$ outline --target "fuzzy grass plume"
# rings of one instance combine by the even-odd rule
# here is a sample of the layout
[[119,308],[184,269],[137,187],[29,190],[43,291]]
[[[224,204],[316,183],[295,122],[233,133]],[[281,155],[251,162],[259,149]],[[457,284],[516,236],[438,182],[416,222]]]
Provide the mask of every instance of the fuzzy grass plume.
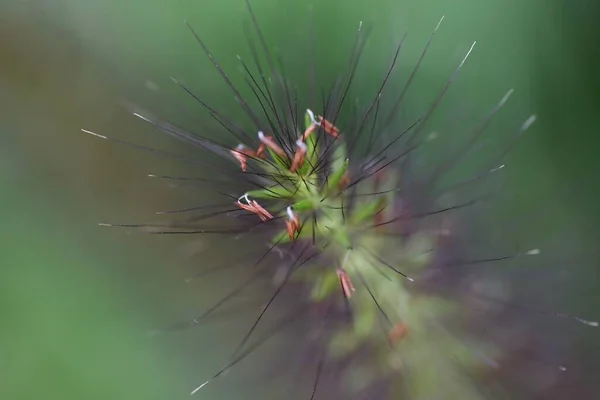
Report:
[[[515,134],[484,167],[447,185],[439,185],[445,176],[477,149],[478,140],[512,94],[509,90],[455,150],[444,152],[434,169],[420,172],[419,153],[428,152],[435,138],[426,126],[474,49],[474,41],[422,116],[410,122],[397,117],[443,18],[439,22],[400,90],[389,89],[406,36],[400,41],[377,90],[348,108],[349,92],[354,82],[370,29],[360,22],[345,71],[335,81],[319,88],[313,61],[306,91],[287,76],[282,61],[270,48],[252,8],[247,4],[254,37],[248,36],[252,58],[249,63],[240,57],[240,67],[251,95],[247,97],[214,57],[205,41],[189,26],[195,38],[250,121],[247,125],[228,117],[225,111],[217,110],[191,88],[174,79],[224,130],[218,141],[182,129],[128,103],[134,115],[189,145],[197,147],[222,160],[183,160],[219,171],[209,179],[161,176],[170,180],[192,180],[228,199],[224,202],[173,211],[169,214],[202,212],[194,217],[162,225],[108,224],[103,225],[146,229],[153,234],[220,235],[234,247],[242,240],[253,242],[260,251],[244,258],[251,276],[192,320],[174,328],[196,326],[256,282],[271,282],[269,295],[231,355],[231,360],[190,392],[200,396],[205,387],[232,369],[277,332],[293,324],[301,339],[293,344],[302,348],[304,365],[315,367],[314,385],[303,398],[411,399],[560,398],[562,392],[557,389],[569,368],[548,355],[548,345],[535,339],[539,332],[531,323],[539,316],[570,319],[595,328],[599,323],[572,316],[548,312],[518,302],[511,292],[511,280],[492,270],[503,263],[538,256],[542,250],[534,248],[482,257],[472,248],[486,239],[477,221],[490,211],[485,206],[491,194],[487,182],[504,168],[503,159],[535,120],[535,115],[515,124]],[[287,308],[286,316],[261,335],[256,334],[271,307]],[[84,130],[92,135],[170,157],[174,155]],[[207,266],[203,274],[221,272],[221,264]]]

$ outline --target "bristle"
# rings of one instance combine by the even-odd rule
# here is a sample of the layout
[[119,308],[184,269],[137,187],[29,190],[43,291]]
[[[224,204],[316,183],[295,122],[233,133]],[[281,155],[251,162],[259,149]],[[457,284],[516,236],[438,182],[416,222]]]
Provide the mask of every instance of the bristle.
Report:
[[296,319],[304,309],[304,307],[298,307],[285,318],[283,319],[259,339],[256,341],[226,366],[211,377],[211,378],[195,388],[189,393],[192,395],[196,393],[211,382],[221,376],[227,371],[243,360],[264,343],[272,336],[284,328]]
[[398,98],[394,103],[392,107],[381,128],[384,132],[387,129],[397,116],[397,112],[399,107],[402,103],[408,90],[413,82],[417,72],[420,68],[421,64],[427,53],[432,42],[434,37],[446,16],[442,16],[439,21],[435,28],[432,32],[424,48],[411,73]]

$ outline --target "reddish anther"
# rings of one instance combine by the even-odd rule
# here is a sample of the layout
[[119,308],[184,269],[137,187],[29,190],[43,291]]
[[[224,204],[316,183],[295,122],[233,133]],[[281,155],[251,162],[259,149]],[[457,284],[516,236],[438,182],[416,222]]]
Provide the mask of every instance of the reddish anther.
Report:
[[302,140],[305,141],[315,132],[318,125],[317,125],[313,123],[306,129],[302,136]]
[[[278,145],[277,145],[273,139],[273,137],[264,135],[264,133],[259,131],[258,134],[259,139],[262,145],[263,145],[269,148],[280,157],[286,157],[286,154],[284,150]],[[259,147],[259,150],[261,153],[265,150]]]
[[264,151],[266,150],[266,146],[265,145],[261,143],[258,148],[257,151],[257,156],[262,158],[263,156],[264,158]]
[[393,346],[399,340],[405,337],[408,333],[408,327],[405,323],[401,322],[398,322],[390,331],[388,336],[390,342]]
[[286,224],[289,237],[292,242],[295,238],[295,234],[300,232],[300,224],[299,220],[298,215],[294,213],[291,207],[287,207],[288,220],[286,220]]
[[230,151],[234,157],[240,162],[241,169],[245,172],[247,169],[247,159],[257,157],[257,153],[253,150],[248,148],[242,144],[239,144],[236,148]]
[[350,183],[350,180],[348,172],[345,172],[338,184],[338,189],[341,191],[347,188],[347,187]]
[[256,153],[256,157],[259,158],[264,159],[266,158],[266,154],[264,153],[266,149],[266,147],[265,145],[261,143],[258,148]]
[[321,116],[318,116],[320,125],[323,128],[325,132],[335,138],[337,138],[338,137],[340,132],[338,128],[329,121],[325,119]]
[[[239,198],[236,203],[239,207],[249,212],[256,214],[263,222],[268,220],[273,219],[273,215],[271,214],[255,200],[249,200],[248,196],[247,194]],[[246,200],[247,204],[242,203],[241,200],[242,198]]]
[[348,274],[341,268],[338,268],[337,272],[343,292],[346,298],[349,299],[352,295],[352,294],[355,290],[355,289]]
[[252,200],[252,205],[255,209],[257,214],[261,219],[262,221],[266,221],[274,218],[272,214],[271,214],[255,200]]
[[300,139],[296,142],[297,146],[297,149],[294,156],[290,170],[291,172],[295,172],[302,167],[305,160],[305,158],[307,151],[307,147],[305,143],[301,140]]
[[242,143],[235,148],[236,149],[230,150],[230,151],[234,158],[236,158],[240,164],[241,169],[245,172],[247,169],[247,157],[245,153],[244,154],[245,147]]
[[322,116],[318,116],[318,122],[315,118],[314,114],[311,110],[307,110],[312,123],[307,129],[304,134],[304,141],[315,130],[316,126],[321,126],[325,132],[335,138],[339,136],[340,132],[338,128],[333,124]]

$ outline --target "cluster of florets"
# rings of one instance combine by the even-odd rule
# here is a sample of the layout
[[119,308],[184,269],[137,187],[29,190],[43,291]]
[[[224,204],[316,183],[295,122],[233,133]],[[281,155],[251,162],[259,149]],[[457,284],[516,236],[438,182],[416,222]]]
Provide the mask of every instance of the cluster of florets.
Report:
[[[313,135],[321,128],[325,133],[335,139],[340,138],[340,131],[334,124],[318,114],[317,118],[309,108],[306,113],[306,128],[303,133],[296,141],[296,149],[292,157],[279,145],[274,137],[266,135],[261,131],[257,132],[260,144],[256,151],[240,143],[235,149],[229,151],[239,163],[242,171],[247,172],[249,159],[260,160],[267,160],[267,152],[271,155],[270,165],[276,167],[276,173],[283,173],[286,168],[289,173],[300,176],[308,176],[314,173],[315,165],[307,166],[307,155],[309,151],[309,145],[314,156],[317,150]],[[273,219],[273,215],[256,200],[250,198],[251,194],[259,197],[266,195],[270,198],[283,198],[292,193],[282,193],[281,189],[288,189],[284,186],[275,184],[275,187],[244,194],[235,203],[242,209],[257,215],[263,222]],[[297,207],[287,206],[285,210],[286,224],[289,240],[293,242],[301,230],[301,226],[298,214],[293,209]],[[348,176],[345,170],[338,180],[338,187],[342,188],[348,181]]]
[[[303,225],[299,213],[303,212],[312,213],[331,224],[323,223],[325,229],[323,242],[337,242],[338,264],[329,269],[324,269],[321,278],[313,291],[313,300],[318,301],[335,293],[331,290],[322,291],[323,281],[337,280],[339,291],[346,300],[352,298],[356,290],[352,277],[357,278],[356,273],[350,273],[346,270],[353,258],[348,256],[353,252],[350,236],[353,230],[366,224],[375,224],[375,230],[380,231],[385,224],[382,217],[391,211],[386,208],[385,198],[381,196],[365,200],[360,206],[344,215],[344,198],[349,197],[345,190],[350,184],[350,179],[345,146],[341,140],[340,130],[330,121],[308,109],[305,116],[305,128],[297,140],[295,152],[286,152],[280,138],[266,135],[258,131],[259,147],[255,150],[242,144],[229,151],[239,163],[242,172],[248,171],[248,161],[256,161],[262,172],[267,172],[266,176],[272,176],[271,186],[245,193],[234,203],[240,208],[257,216],[263,222],[274,220],[278,213],[285,222],[287,230],[273,239],[273,246],[293,242],[299,239],[303,230]],[[315,138],[321,130],[336,142],[337,149],[328,161],[329,175],[320,183],[316,165],[325,163],[319,151],[318,142]],[[391,326],[388,332],[389,343],[394,344],[408,333],[408,326],[400,320]],[[285,204],[279,212],[273,210],[279,205],[273,205],[270,210],[256,199],[276,200]],[[371,180],[375,187],[379,186],[383,178],[383,171],[379,171]],[[332,220],[337,220],[337,232],[330,227],[336,225]],[[313,226],[313,240],[315,235]]]

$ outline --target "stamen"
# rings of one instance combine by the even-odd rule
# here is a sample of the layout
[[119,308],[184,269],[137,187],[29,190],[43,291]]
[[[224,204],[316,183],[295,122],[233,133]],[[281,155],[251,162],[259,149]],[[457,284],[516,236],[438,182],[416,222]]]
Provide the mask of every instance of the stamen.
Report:
[[266,150],[266,146],[265,145],[261,143],[258,148],[257,151],[257,156],[263,158],[264,156],[264,151]]
[[294,213],[290,205],[286,209],[286,211],[288,216],[288,220],[286,220],[286,225],[289,237],[292,242],[295,238],[295,234],[300,232],[300,225],[298,216]]
[[302,136],[302,140],[306,141],[316,130],[317,125],[316,125],[313,123],[306,129]]
[[274,218],[272,214],[271,214],[255,200],[252,200],[251,203],[255,210],[255,213],[260,217],[263,222]]
[[[274,218],[272,214],[271,214],[255,200],[250,200],[247,193],[240,197],[236,203],[239,207],[247,211],[257,215],[263,222]],[[243,204],[241,201],[243,198],[247,204]]]
[[244,204],[242,203],[238,200],[236,203],[239,207],[247,211],[252,213],[256,213],[256,212],[253,206]]
[[352,294],[355,290],[350,278],[346,272],[341,268],[338,268],[337,272],[342,288],[344,294],[347,299],[351,298]]
[[308,126],[302,136],[302,140],[306,141],[316,130],[316,127],[320,126],[320,122],[317,121],[313,112],[309,109],[306,110],[306,111],[310,118],[311,122],[310,126]]
[[296,143],[298,147],[293,160],[290,170],[291,172],[295,172],[300,168],[301,168],[305,160],[305,156],[307,152],[307,147],[305,143],[300,139],[296,141]]
[[236,158],[240,164],[241,170],[246,173],[247,167],[247,157],[244,153],[245,146],[243,144],[239,144],[235,149],[231,150],[230,151],[234,158]]
[[405,323],[401,322],[398,322],[390,331],[388,337],[391,345],[393,345],[397,343],[397,341],[405,337],[408,333],[408,327]]
[[[286,154],[284,150],[274,142],[272,137],[270,136],[265,136],[263,132],[259,130],[258,135],[258,137],[262,144],[269,148],[279,156],[282,157],[286,157]],[[261,150],[260,147],[259,150]]]
[[329,121],[325,119],[321,116],[319,116],[320,124],[320,126],[322,126],[326,133],[335,138],[337,138],[338,137],[340,132],[338,128]]

